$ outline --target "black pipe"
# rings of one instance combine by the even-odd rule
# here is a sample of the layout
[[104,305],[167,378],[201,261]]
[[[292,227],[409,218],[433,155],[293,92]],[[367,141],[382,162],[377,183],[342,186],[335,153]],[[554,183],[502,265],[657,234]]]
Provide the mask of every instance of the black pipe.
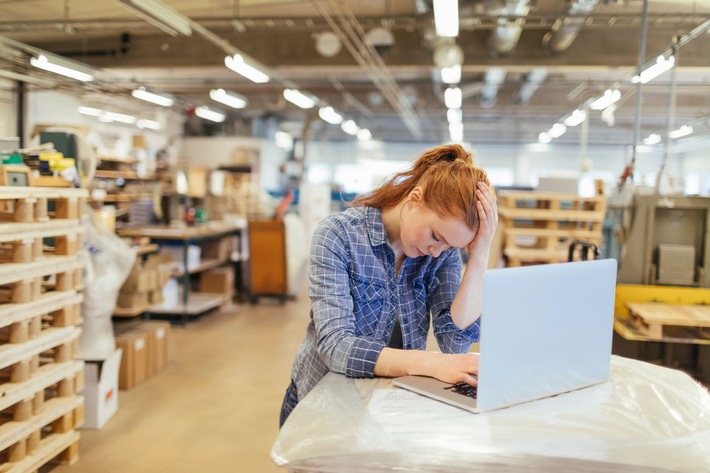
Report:
[[24,121],[25,99],[25,83],[21,81],[17,81],[17,110],[16,114],[17,124],[17,132],[19,139],[19,148],[24,148]]
[[130,48],[131,37],[129,33],[123,33],[121,36],[120,46],[118,48],[101,50],[81,51],[66,51],[58,52],[56,53],[67,57],[98,56],[120,57],[128,53]]

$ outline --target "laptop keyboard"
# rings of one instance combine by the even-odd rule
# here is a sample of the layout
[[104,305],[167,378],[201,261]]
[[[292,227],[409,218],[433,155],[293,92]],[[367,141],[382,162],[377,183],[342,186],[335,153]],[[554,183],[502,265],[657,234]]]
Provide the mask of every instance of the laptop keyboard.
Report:
[[442,388],[452,392],[463,395],[469,397],[473,399],[477,399],[477,388],[463,382]]

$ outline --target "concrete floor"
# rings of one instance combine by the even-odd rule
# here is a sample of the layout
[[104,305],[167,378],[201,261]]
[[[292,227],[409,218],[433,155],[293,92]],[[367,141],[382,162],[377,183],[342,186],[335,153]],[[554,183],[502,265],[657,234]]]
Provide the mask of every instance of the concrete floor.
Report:
[[233,472],[256,472],[263,473],[285,471],[276,467],[270,459],[270,450],[278,431],[278,419],[282,398],[289,381],[291,365],[296,351],[304,336],[310,308],[308,298],[305,294],[282,305],[265,297],[256,305],[242,304],[232,311],[213,312],[189,323],[187,328],[173,324],[169,369],[129,391],[120,391],[119,411],[101,431],[82,430],[78,462],[73,465],[54,468],[52,473],[78,473]]

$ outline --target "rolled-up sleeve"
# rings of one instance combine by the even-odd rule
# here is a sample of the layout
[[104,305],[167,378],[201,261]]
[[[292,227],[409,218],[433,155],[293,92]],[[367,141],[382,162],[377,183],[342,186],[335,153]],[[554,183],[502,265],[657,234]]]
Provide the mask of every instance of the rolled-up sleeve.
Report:
[[450,309],[460,285],[462,276],[462,266],[461,257],[458,249],[451,249],[443,258],[436,275],[439,284],[434,289],[430,295],[432,315],[432,323],[435,336],[442,352],[449,353],[466,353],[470,348],[471,344],[478,341],[480,337],[480,319],[466,329],[461,329],[455,325],[451,317]]
[[326,220],[320,224],[313,235],[309,271],[309,294],[312,304],[312,315],[317,338],[317,350],[323,361],[331,371],[354,377],[374,377],[374,368],[380,353],[384,346],[382,342],[366,337],[357,337],[356,332],[356,323],[353,310],[353,301],[350,293],[349,272],[350,249],[345,230],[336,220]]

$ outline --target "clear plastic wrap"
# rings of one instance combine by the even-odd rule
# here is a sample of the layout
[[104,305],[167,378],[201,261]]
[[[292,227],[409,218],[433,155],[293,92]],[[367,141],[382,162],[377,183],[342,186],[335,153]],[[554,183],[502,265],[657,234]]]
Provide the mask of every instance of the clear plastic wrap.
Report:
[[279,433],[271,453],[275,463],[292,471],[343,472],[413,471],[420,472],[483,471],[498,472],[710,472],[710,393],[684,373],[639,361],[613,356],[610,381],[593,387],[484,414],[473,414],[393,387],[389,379],[354,379],[331,373],[297,406]]

